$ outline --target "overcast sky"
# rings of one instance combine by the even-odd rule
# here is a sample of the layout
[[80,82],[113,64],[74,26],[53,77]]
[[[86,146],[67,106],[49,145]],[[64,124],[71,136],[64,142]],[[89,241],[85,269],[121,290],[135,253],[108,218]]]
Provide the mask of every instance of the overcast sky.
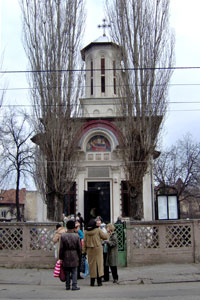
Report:
[[[171,103],[169,106],[167,118],[165,122],[165,131],[163,137],[163,143],[164,147],[174,143],[185,134],[189,132],[193,135],[194,139],[200,142],[200,124],[199,120],[200,110],[200,69],[175,70],[170,85],[169,99]],[[174,29],[176,37],[176,67],[200,67],[200,36],[199,32],[200,24],[200,19],[199,15],[200,9],[200,0],[171,0],[171,27]],[[1,46],[1,53],[4,51],[3,65],[2,70],[26,70],[28,65],[21,40],[21,28],[20,9],[18,4],[18,0],[0,0],[1,8],[0,38]],[[87,23],[85,35],[84,46],[97,38],[102,34],[101,30],[96,27],[101,23],[104,16],[104,7],[103,9],[104,0],[87,0]],[[28,95],[26,78],[24,74],[8,74],[3,77],[7,81],[8,87],[5,104],[27,104]],[[19,90],[11,90],[15,88]]]

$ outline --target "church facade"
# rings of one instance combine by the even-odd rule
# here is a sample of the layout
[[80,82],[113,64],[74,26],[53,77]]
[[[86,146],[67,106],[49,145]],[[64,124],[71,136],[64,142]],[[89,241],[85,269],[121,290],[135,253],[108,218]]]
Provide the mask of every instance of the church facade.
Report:
[[[117,72],[122,72],[120,47],[109,40],[107,36],[102,36],[81,50],[82,59],[85,61],[85,97],[80,100],[82,115],[84,123],[81,136],[79,140],[78,148],[80,160],[75,184],[73,196],[70,202],[74,202],[73,208],[65,207],[66,214],[81,212],[82,216],[87,220],[92,216],[100,215],[105,222],[115,222],[118,216],[129,217],[129,200],[127,192],[126,179],[123,167],[123,163],[120,157],[120,137],[121,133],[118,129],[116,119],[118,114],[119,96],[117,90],[118,78],[122,75]],[[151,171],[143,178],[143,195],[144,221],[152,220],[154,217],[154,212],[152,180]]]

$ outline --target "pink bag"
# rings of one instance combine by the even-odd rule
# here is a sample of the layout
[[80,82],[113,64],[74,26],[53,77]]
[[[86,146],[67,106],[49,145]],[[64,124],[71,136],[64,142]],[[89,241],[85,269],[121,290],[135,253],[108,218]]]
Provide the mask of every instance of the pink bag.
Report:
[[65,282],[66,280],[66,278],[63,266],[60,260],[59,259],[56,263],[54,270],[54,276],[55,278],[59,278],[62,282]]
[[60,270],[61,264],[60,260],[57,260],[54,270],[54,276],[55,278],[59,278],[60,276]]

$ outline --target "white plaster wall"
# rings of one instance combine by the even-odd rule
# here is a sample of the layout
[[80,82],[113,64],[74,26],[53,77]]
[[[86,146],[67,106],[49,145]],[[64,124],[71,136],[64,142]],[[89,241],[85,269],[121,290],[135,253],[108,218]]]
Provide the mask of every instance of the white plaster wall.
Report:
[[[94,90],[93,95],[91,95],[90,90],[90,80],[91,76],[90,75],[90,71],[86,71],[86,96],[87,98],[112,97],[116,97],[113,90],[113,60],[117,61],[116,62],[116,69],[119,69],[119,65],[120,61],[119,56],[119,50],[115,47],[111,45],[104,45],[104,47],[103,48],[101,44],[99,45],[96,44],[86,51],[85,56],[86,70],[90,70],[91,68],[90,62],[93,61],[93,84]],[[105,57],[105,69],[109,69],[105,72],[106,83],[105,81],[106,87],[105,93],[101,93],[101,83],[100,79],[101,75],[101,58]]]
[[25,212],[25,220],[30,221],[39,222],[43,222],[47,221],[47,217],[46,219],[47,213],[46,204],[44,203],[40,194],[38,191],[26,191],[26,195]]
[[85,167],[85,171],[79,171],[76,182],[77,184],[77,212],[80,212],[83,217],[84,215],[84,190],[86,190],[85,183],[85,179],[87,176],[86,172],[86,168]]

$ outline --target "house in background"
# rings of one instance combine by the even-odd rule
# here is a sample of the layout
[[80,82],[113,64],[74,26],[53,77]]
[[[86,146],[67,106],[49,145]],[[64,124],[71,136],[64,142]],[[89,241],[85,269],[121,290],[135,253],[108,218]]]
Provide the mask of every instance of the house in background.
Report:
[[[16,209],[16,191],[15,189],[12,189],[8,190],[1,190],[0,193],[0,221],[16,221],[16,214],[17,216]],[[26,189],[24,188],[19,191],[19,200],[20,212],[23,220],[24,216],[24,212],[26,196]]]
[[[22,188],[19,192],[19,199],[20,211],[22,219],[22,221],[42,222],[46,221],[46,206],[42,200],[40,193],[37,191],[28,191],[24,188]],[[0,221],[11,222],[15,222],[16,220],[16,191],[15,189],[11,189],[9,190],[1,190],[0,193]]]

